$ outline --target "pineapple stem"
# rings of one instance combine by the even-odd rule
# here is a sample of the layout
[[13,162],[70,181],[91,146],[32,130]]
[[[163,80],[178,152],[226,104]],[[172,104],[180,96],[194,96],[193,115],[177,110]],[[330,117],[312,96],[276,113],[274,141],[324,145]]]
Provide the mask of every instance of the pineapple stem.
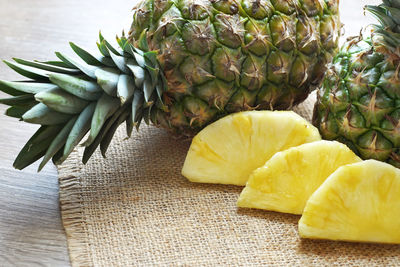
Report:
[[4,61],[11,69],[32,80],[25,82],[13,82],[0,80],[0,90],[11,96],[10,98],[0,99],[0,103],[10,106],[6,111],[6,115],[18,118],[23,121],[41,125],[39,129],[25,145],[15,160],[14,165],[15,169],[23,169],[43,157],[38,172],[42,169],[51,158],[55,164],[61,164],[89,132],[88,137],[84,143],[85,149],[82,163],[86,163],[99,145],[103,157],[119,125],[126,122],[128,136],[130,136],[134,127],[138,128],[143,118],[146,123],[152,121],[152,113],[154,105],[163,105],[162,95],[166,88],[165,78],[160,70],[156,52],[147,50],[145,31],[138,40],[141,49],[135,47],[132,40],[128,40],[125,36],[117,37],[119,48],[114,48],[100,33],[97,45],[102,56],[95,56],[86,51],[73,43],[69,43],[78,58],[73,58],[57,52],[58,61],[41,62],[24,60],[15,58],[14,62]]

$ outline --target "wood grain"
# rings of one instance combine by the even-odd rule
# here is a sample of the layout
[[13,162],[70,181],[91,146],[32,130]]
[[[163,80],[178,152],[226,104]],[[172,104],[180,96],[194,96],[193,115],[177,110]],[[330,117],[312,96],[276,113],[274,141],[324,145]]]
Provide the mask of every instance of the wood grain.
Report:
[[[58,200],[58,188],[57,171],[55,167],[49,164],[40,174],[36,172],[38,165],[31,166],[23,171],[13,170],[12,165],[14,159],[23,145],[36,130],[38,126],[20,123],[15,119],[0,115],[0,266],[70,266],[65,234],[61,222]],[[95,50],[98,33],[101,28],[104,35],[111,39],[124,28],[128,30],[131,17],[131,9],[136,1],[116,0],[112,1],[98,0],[87,0],[83,1],[71,0],[67,1],[55,0],[20,0],[16,1],[0,0],[0,58],[8,60],[15,56],[27,59],[50,60],[55,58],[52,51],[59,51],[72,54],[68,44],[71,40],[84,47]],[[0,79],[13,80],[22,78],[7,68],[4,64],[0,64]],[[0,106],[0,114],[4,113],[6,106]],[[6,96],[0,92],[0,97]]]
[[[58,185],[56,168],[50,164],[40,173],[36,173],[37,164],[29,167],[23,171],[17,171],[12,168],[12,163],[18,152],[37,128],[37,126],[21,123],[14,119],[1,115],[0,120],[0,266],[69,266],[69,262],[65,236],[61,223],[58,201]],[[130,11],[136,1],[116,0],[112,1],[100,0],[71,0],[67,1],[57,0],[20,0],[16,1],[0,0],[0,58],[5,59],[10,59],[15,56],[27,59],[49,60],[54,58],[52,51],[71,53],[67,43],[72,40],[83,47],[94,49],[99,29],[103,30],[104,35],[111,39],[124,28],[128,30],[131,17]],[[342,20],[346,27],[346,34],[351,35],[358,34],[360,27],[374,20],[363,18],[361,6],[368,3],[378,3],[378,0],[346,0],[341,3]],[[0,79],[16,80],[21,78],[1,63],[0,68]],[[5,107],[0,105],[0,113],[4,113]],[[5,97],[1,92],[0,97]]]

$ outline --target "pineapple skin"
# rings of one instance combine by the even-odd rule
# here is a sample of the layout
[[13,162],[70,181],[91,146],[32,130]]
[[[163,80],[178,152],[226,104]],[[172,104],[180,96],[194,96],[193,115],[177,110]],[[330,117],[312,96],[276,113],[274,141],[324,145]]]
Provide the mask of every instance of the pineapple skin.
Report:
[[149,49],[158,51],[158,59],[168,85],[168,91],[163,94],[163,104],[159,101],[152,113],[152,123],[184,135],[192,136],[208,124],[227,114],[245,110],[262,109],[286,109],[303,101],[321,82],[326,65],[337,51],[340,27],[338,8],[338,0],[305,0],[301,1],[273,0],[252,1],[218,0],[179,0],[173,1],[147,0],[142,2],[135,8],[130,35],[133,44],[146,30]]
[[327,239],[341,241],[381,243],[400,244],[400,170],[386,163],[374,160],[365,161],[340,167],[337,171],[333,173],[309,199],[299,222],[299,235],[304,238]]
[[82,162],[86,164],[98,147],[104,157],[119,125],[126,122],[127,136],[131,136],[134,128],[139,129],[141,122],[165,128],[178,135],[193,136],[207,125],[228,114],[244,110],[265,109],[284,109],[301,102],[320,81],[326,64],[337,51],[339,30],[338,0],[266,0],[262,1],[204,0],[197,1],[189,0],[144,0],[134,9],[132,28],[128,39],[124,34],[117,38],[118,47],[114,46],[100,34],[98,45],[100,55],[94,55],[73,43],[69,43],[76,58],[57,52],[57,61],[39,62],[17,58],[5,62],[9,67],[30,80],[29,82],[13,82],[0,80],[0,90],[8,94],[9,98],[0,99],[0,104],[9,105],[5,115],[17,118],[23,121],[40,125],[39,129],[27,142],[15,160],[14,168],[22,169],[43,157],[39,170],[50,160],[57,164],[61,164],[90,131],[88,138],[81,144],[85,146]]
[[383,25],[374,27],[372,37],[353,37],[343,46],[329,67],[321,88],[318,92],[318,99],[314,109],[313,124],[318,127],[324,139],[335,140],[345,143],[363,159],[374,159],[389,163],[400,168],[400,101],[400,30],[399,19],[385,10],[390,8],[393,13],[398,15],[400,10],[400,0],[388,1],[379,6],[366,6],[368,10],[376,16]]

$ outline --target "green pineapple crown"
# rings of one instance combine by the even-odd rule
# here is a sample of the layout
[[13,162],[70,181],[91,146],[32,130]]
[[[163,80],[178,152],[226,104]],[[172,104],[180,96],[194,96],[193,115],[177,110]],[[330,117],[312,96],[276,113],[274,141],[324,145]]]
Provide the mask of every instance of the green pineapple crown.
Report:
[[380,25],[375,25],[374,30],[375,42],[380,45],[382,49],[388,50],[400,57],[400,0],[383,0],[383,3],[378,6],[368,5],[364,8],[375,16],[380,23]]
[[100,35],[99,49],[102,55],[98,57],[71,43],[78,60],[56,52],[59,61],[41,62],[16,59],[6,64],[25,77],[30,78],[30,82],[14,82],[0,81],[0,90],[14,97],[0,100],[1,103],[11,106],[5,114],[27,122],[42,125],[37,133],[30,139],[16,159],[13,167],[22,169],[43,157],[39,170],[51,159],[57,164],[62,163],[88,132],[88,139],[82,144],[85,148],[82,163],[86,163],[98,146],[104,156],[117,127],[126,121],[128,137],[142,120],[181,135],[192,136],[210,123],[230,113],[254,109],[286,109],[303,101],[314,88],[320,84],[326,65],[337,51],[340,26],[338,10],[338,0],[262,0],[143,0],[134,8],[133,21],[128,37],[117,38],[120,47],[114,48]]
[[116,37],[120,48],[115,48],[100,35],[98,46],[101,56],[97,58],[73,43],[69,44],[78,57],[75,59],[57,52],[56,56],[61,60],[45,62],[30,61],[14,58],[14,62],[4,61],[7,65],[18,73],[34,81],[26,82],[12,82],[0,80],[0,90],[12,96],[11,98],[0,99],[0,103],[10,106],[6,111],[6,115],[18,118],[26,122],[42,125],[22,149],[14,163],[15,168],[22,169],[43,157],[39,172],[51,158],[55,164],[61,164],[90,130],[87,140],[83,144],[85,148],[83,159],[83,163],[87,162],[99,145],[103,157],[119,125],[126,121],[128,136],[131,136],[134,127],[138,128],[142,120],[149,124],[152,114],[152,108],[155,104],[162,105],[161,95],[166,89],[165,79],[159,69],[155,52],[148,51],[145,30],[136,43],[139,48],[134,47],[123,34],[121,38]]

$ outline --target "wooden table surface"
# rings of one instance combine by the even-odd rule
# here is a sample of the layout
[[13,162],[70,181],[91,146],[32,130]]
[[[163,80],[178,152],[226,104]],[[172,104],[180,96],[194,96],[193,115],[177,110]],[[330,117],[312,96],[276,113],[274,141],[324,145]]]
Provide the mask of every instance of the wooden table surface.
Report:
[[[22,171],[13,170],[12,166],[13,160],[23,145],[36,130],[37,126],[19,122],[15,119],[0,115],[0,267],[7,266],[70,266],[69,261],[65,235],[61,222],[58,199],[58,184],[56,167],[50,164],[40,173],[36,172],[37,164]],[[131,18],[131,9],[137,1],[115,0],[111,1],[101,0],[20,0],[16,1],[6,0],[0,0],[0,58],[9,60],[13,57],[18,57],[26,59],[49,60],[54,59],[53,51],[71,53],[67,42],[72,41],[88,49],[95,49],[95,44],[100,28],[105,36],[111,39],[123,29],[128,29]],[[341,0],[342,22],[346,24],[346,35],[357,35],[362,25],[374,20],[362,17],[362,4],[381,2],[378,0]],[[9,80],[19,80],[19,76],[7,68],[4,64],[0,64],[0,79]],[[4,113],[6,106],[0,106],[0,113]],[[0,92],[0,97],[6,96]]]

